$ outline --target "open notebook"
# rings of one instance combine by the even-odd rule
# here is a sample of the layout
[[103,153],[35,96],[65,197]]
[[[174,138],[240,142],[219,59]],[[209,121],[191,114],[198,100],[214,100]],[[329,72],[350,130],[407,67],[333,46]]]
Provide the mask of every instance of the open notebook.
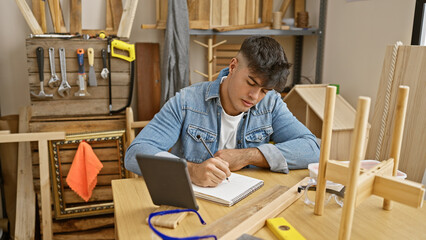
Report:
[[264,185],[263,180],[253,178],[235,173],[231,173],[231,175],[229,178],[229,182],[225,180],[222,183],[215,187],[202,187],[192,184],[193,189],[195,196],[204,199],[219,203],[224,205],[231,206],[235,204],[249,195]]

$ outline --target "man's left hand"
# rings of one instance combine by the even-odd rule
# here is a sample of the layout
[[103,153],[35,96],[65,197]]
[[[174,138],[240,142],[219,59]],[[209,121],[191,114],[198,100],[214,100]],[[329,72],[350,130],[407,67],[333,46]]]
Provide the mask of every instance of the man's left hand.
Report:
[[268,163],[261,152],[256,148],[249,148],[245,149],[224,149],[217,151],[213,156],[218,157],[228,162],[229,164],[229,168],[231,171],[235,171],[239,170],[248,165],[253,165],[265,168],[270,168]]

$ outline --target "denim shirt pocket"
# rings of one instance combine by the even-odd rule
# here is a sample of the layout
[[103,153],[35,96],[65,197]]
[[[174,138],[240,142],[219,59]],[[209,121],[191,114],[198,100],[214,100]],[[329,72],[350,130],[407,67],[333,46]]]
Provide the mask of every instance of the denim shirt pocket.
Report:
[[187,131],[187,132],[195,141],[200,142],[201,142],[199,138],[198,140],[198,136],[199,136],[207,143],[215,142],[217,137],[217,134],[208,130],[197,126],[191,125],[189,125]]
[[213,146],[215,143],[217,138],[217,134],[210,130],[196,126],[192,125],[188,125],[187,132],[186,142],[184,143],[185,147],[185,158],[191,162],[200,163],[206,159],[210,158],[210,155],[198,137],[199,135],[206,143],[206,144],[211,151],[214,151]]
[[265,126],[267,127],[263,127],[255,129],[247,133],[245,137],[246,141],[250,143],[258,143],[269,142],[269,138],[272,133],[273,133],[273,129],[272,126]]

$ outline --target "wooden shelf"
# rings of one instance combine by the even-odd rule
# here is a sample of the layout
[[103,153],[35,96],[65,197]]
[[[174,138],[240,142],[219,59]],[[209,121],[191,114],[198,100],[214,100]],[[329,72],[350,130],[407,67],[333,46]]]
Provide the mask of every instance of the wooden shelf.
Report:
[[236,35],[234,36],[249,35],[271,35],[298,36],[313,35],[317,35],[320,31],[316,28],[311,28],[307,29],[293,29],[287,30],[265,29],[245,29],[230,31],[222,32],[218,32],[211,29],[207,30],[190,29],[189,32],[190,35],[226,35],[231,36]]

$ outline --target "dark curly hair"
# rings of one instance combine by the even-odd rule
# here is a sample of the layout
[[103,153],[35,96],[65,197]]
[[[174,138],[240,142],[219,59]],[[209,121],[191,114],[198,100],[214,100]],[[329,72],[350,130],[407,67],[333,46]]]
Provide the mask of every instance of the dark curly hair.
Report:
[[288,61],[284,51],[281,45],[277,41],[270,37],[264,36],[252,36],[245,39],[238,53],[242,54],[247,63],[248,69],[263,80],[262,87],[275,90],[280,93],[284,90],[291,65]]

